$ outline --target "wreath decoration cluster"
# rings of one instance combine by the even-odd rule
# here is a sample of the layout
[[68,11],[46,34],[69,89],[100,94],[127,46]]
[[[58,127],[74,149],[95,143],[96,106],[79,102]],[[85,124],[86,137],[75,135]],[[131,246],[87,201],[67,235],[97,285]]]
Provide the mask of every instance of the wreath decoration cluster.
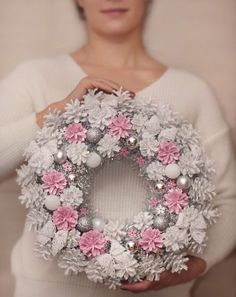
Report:
[[[68,103],[63,114],[55,110],[46,115],[44,126],[23,153],[27,162],[17,170],[18,175],[17,180],[22,190],[19,198],[30,210],[27,216],[27,224],[31,230],[37,232],[35,251],[47,260],[55,257],[59,267],[65,269],[65,274],[85,272],[91,281],[102,283],[113,289],[118,288],[123,280],[134,282],[144,279],[158,280],[162,271],[180,272],[187,269],[188,253],[201,253],[206,245],[208,224],[215,223],[218,213],[213,204],[215,188],[212,182],[214,174],[214,167],[201,145],[199,134],[188,121],[184,120],[178,113],[172,111],[170,107],[156,100],[145,98],[131,98],[129,92],[122,90],[107,94],[97,89],[88,90],[82,101],[76,100]],[[93,210],[89,197],[94,175],[105,163],[114,160],[130,163],[148,183],[148,196],[144,197],[145,207],[132,218],[126,221],[108,220]]]

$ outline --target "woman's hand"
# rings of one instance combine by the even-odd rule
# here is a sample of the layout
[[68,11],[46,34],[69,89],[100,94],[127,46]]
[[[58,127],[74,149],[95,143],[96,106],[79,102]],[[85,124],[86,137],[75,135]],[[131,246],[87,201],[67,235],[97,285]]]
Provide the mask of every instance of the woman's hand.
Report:
[[[114,90],[118,90],[120,87],[118,84],[112,81],[108,80],[101,79],[93,77],[86,77],[80,80],[80,81],[74,90],[64,99],[58,102],[55,102],[51,104],[46,108],[42,111],[36,114],[36,121],[39,127],[42,128],[43,124],[44,116],[51,110],[58,109],[56,110],[64,111],[65,105],[69,102],[74,99],[79,99],[81,100],[86,93],[88,89],[97,88],[102,90],[108,93],[112,93]],[[132,92],[130,92],[131,96],[132,96],[136,95]]]
[[192,256],[189,256],[188,266],[188,270],[187,271],[183,271],[180,273],[171,273],[170,271],[166,271],[162,273],[159,281],[150,281],[146,280],[139,282],[131,284],[126,283],[122,285],[121,289],[130,291],[131,292],[137,293],[150,290],[157,290],[162,289],[167,287],[185,283],[193,280],[197,278],[200,274],[204,272],[206,268],[206,263],[203,259]]

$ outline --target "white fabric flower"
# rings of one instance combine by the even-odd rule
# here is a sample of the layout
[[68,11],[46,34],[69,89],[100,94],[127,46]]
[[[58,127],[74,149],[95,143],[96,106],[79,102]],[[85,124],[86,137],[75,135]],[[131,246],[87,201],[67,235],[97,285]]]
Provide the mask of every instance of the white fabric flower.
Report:
[[134,217],[133,221],[134,223],[134,227],[138,229],[139,230],[143,230],[141,229],[146,228],[152,225],[153,221],[153,215],[150,213],[146,211],[144,211],[139,213]]
[[124,229],[124,223],[120,223],[117,219],[116,221],[109,221],[104,227],[104,229],[103,233],[109,237],[109,239],[113,238],[119,241],[126,235],[126,233]]
[[97,150],[101,153],[101,155],[105,157],[106,156],[109,158],[113,157],[115,152],[119,152],[120,148],[118,144],[119,141],[118,138],[108,134],[104,134],[106,135],[99,141]]
[[165,172],[165,168],[159,161],[155,161],[153,162],[147,166],[146,171],[147,174],[150,179],[155,181],[159,180],[163,180]]
[[180,228],[184,229],[188,229],[189,228],[190,233],[192,237],[196,242],[200,244],[204,241],[206,234],[206,228],[207,226],[203,216],[199,211],[192,206],[191,207],[185,208],[179,215],[176,225]]
[[137,113],[139,114],[135,114],[131,122],[133,124],[133,128],[138,132],[140,132],[143,130],[143,126],[144,128],[146,121],[147,123],[148,118],[147,116],[142,114],[143,113]]
[[176,127],[172,127],[170,128],[162,129],[158,137],[158,140],[161,141],[173,141],[175,140],[178,129]]
[[52,166],[54,159],[51,152],[45,147],[39,148],[38,146],[38,148],[30,158],[28,164],[34,169],[37,174],[41,175],[43,171],[48,169]]
[[102,107],[98,107],[91,110],[89,110],[88,119],[88,120],[90,123],[91,127],[96,128],[98,128],[102,130],[106,127],[104,126],[108,126],[112,118],[116,115],[116,111],[114,108],[106,106],[107,107],[100,108]]
[[168,250],[178,251],[179,250],[186,246],[188,243],[187,229],[179,229],[178,227],[174,226],[171,227],[167,228],[166,231],[165,235],[164,244]]
[[143,134],[142,132],[143,137],[149,137],[157,135],[160,131],[160,129],[161,129],[159,120],[157,116],[152,116],[145,124],[145,128],[143,130]]
[[145,157],[150,157],[154,156],[157,151],[158,145],[158,141],[153,137],[146,137],[141,140],[139,146],[140,144],[140,150],[141,154]]
[[82,162],[85,163],[89,154],[88,147],[86,144],[82,143],[73,143],[69,145],[68,144],[67,150],[67,154],[68,158],[72,161],[72,163],[77,165],[80,166]]
[[72,185],[70,188],[68,188],[64,189],[64,191],[61,196],[61,201],[65,204],[77,206],[80,206],[83,201],[83,193],[79,188]]

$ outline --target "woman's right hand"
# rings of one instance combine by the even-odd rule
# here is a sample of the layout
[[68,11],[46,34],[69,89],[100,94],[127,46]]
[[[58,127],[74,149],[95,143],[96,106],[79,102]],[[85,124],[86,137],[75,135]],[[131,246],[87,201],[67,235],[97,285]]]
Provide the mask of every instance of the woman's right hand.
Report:
[[[37,125],[41,128],[42,128],[44,119],[44,116],[51,110],[57,109],[63,112],[65,108],[66,104],[72,100],[77,99],[82,100],[83,96],[87,93],[88,89],[98,88],[108,93],[112,93],[114,90],[118,90],[120,87],[118,84],[112,81],[88,76],[84,78],[80,80],[80,81],[76,87],[66,98],[61,100],[61,101],[51,103],[51,104],[42,111],[36,114],[36,119]],[[131,96],[132,96],[136,95],[132,92],[130,92]]]

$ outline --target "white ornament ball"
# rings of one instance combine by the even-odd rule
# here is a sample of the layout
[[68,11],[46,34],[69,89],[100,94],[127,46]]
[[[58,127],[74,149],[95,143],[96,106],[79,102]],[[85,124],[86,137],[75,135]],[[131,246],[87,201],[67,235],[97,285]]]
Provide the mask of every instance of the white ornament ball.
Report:
[[177,180],[177,186],[182,189],[185,190],[189,188],[191,184],[191,182],[189,178],[190,177],[184,176],[179,176]]
[[172,179],[176,179],[180,174],[180,169],[178,165],[176,164],[168,164],[165,169],[165,175],[170,178]]
[[101,156],[95,152],[91,152],[88,157],[86,163],[86,165],[90,168],[95,168],[99,166],[101,164],[102,160]]
[[61,150],[58,150],[56,154],[55,153],[54,158],[55,162],[61,165],[61,164],[65,163],[66,159],[67,161],[67,156],[65,151]]
[[103,231],[105,224],[105,222],[103,218],[99,217],[96,217],[92,220],[93,228],[98,230],[100,231]]
[[101,139],[102,135],[102,133],[100,129],[96,128],[91,128],[89,129],[88,129],[87,133],[87,137],[86,137],[88,142],[92,143],[96,143]]
[[50,195],[46,197],[44,202],[45,206],[47,209],[52,211],[56,209],[60,206],[60,200],[58,196],[54,195]]

